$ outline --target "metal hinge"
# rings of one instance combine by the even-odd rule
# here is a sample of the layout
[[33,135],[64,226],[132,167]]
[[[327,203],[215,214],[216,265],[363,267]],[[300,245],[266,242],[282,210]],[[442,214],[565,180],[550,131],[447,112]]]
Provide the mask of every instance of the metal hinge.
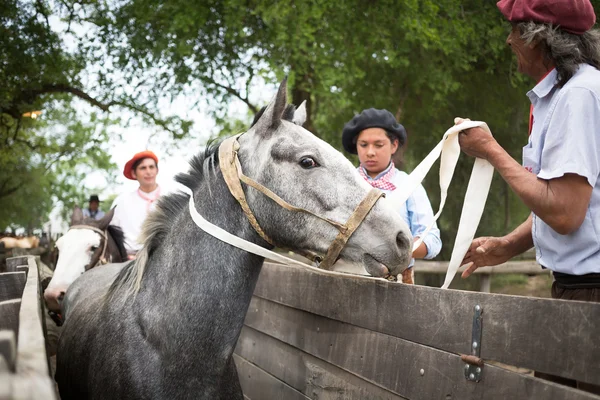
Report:
[[474,308],[473,324],[472,329],[472,337],[470,345],[471,349],[471,355],[461,355],[461,359],[465,362],[464,371],[466,379],[470,381],[478,382],[481,380],[482,372],[484,364],[480,357],[481,351],[482,327],[482,315],[483,311],[481,305],[476,305]]

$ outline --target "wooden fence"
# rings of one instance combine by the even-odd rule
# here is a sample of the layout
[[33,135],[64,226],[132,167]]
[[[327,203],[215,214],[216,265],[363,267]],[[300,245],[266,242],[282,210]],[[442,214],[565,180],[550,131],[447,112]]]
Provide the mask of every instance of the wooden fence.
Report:
[[[245,395],[248,399],[439,399],[449,400],[482,399],[489,400],[502,399],[569,400],[600,399],[596,395],[533,377],[532,371],[538,371],[600,386],[600,304],[460,291],[334,276],[300,268],[265,263],[254,294],[234,356]],[[461,355],[479,356],[483,363],[476,365],[463,361]]]
[[0,399],[17,399],[21,400],[32,399],[56,399],[56,394],[54,385],[49,373],[48,360],[44,335],[44,328],[43,299],[40,287],[38,268],[38,264],[35,256],[23,256],[6,259],[6,270],[0,273]]

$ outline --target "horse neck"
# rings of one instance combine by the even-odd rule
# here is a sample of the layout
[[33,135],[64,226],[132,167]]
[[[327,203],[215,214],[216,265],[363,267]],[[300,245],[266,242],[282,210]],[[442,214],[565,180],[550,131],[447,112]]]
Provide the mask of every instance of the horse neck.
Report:
[[[226,337],[220,344],[228,347],[220,352],[232,351],[240,331],[262,266],[263,258],[240,250],[209,235],[196,226],[190,216],[187,202],[174,220],[170,221],[171,228],[159,247],[154,250],[149,257],[139,293],[140,305],[149,304],[154,312],[143,311],[148,318],[160,318],[161,323],[172,323],[187,327],[176,330],[184,337],[192,333],[201,337]],[[260,244],[261,240],[252,228],[219,174],[208,174],[214,178],[204,182],[193,192],[198,212],[210,222],[249,241]],[[200,348],[189,351],[212,351]]]

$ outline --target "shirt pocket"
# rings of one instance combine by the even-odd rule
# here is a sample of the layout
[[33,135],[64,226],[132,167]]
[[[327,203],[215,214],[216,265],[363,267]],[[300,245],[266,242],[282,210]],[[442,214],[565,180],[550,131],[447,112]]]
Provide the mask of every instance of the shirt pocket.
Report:
[[526,170],[533,173],[537,175],[539,173],[540,169],[539,154],[536,148],[533,147],[531,141],[525,146],[523,147],[522,160],[522,164]]

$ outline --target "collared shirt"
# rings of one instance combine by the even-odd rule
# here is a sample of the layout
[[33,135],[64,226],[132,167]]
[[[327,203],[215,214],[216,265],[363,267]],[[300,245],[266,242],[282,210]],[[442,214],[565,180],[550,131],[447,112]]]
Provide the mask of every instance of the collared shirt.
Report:
[[94,214],[89,208],[86,208],[82,210],[84,218],[94,218],[95,220],[99,220],[103,218],[105,215],[105,213],[101,210],[98,209]]
[[529,171],[546,180],[558,178],[570,173],[585,177],[593,189],[591,198],[585,218],[579,229],[569,235],[560,235],[533,213],[532,233],[538,263],[551,270],[573,275],[580,275],[600,272],[600,181],[599,177],[600,173],[600,71],[587,64],[581,64],[574,76],[561,88],[555,86],[557,75],[556,70],[552,71],[527,94],[533,105],[533,125],[528,144],[523,149],[523,165]]
[[[111,208],[116,207],[111,224],[119,226],[123,230],[125,238],[125,248],[129,254],[133,254],[141,249],[142,243],[139,241],[143,223],[149,212],[155,208],[156,202],[150,202],[139,194],[137,188],[135,191],[124,193],[118,196],[114,201]],[[146,193],[147,197],[152,198],[155,193],[160,193],[160,189],[158,186],[152,193]]]
[[[398,204],[396,209],[409,227],[413,237],[420,237],[434,220],[434,214],[429,199],[423,186],[419,185],[404,204]],[[438,255],[441,250],[442,244],[440,237],[440,231],[435,223],[431,230],[423,239],[427,249],[427,253],[424,259],[431,259]],[[397,189],[402,188],[408,176],[406,172],[394,168],[394,173],[390,181]],[[364,171],[368,181],[376,180],[383,176],[393,168],[392,163],[387,169],[383,171],[374,178],[371,178],[366,171]],[[412,259],[409,267],[414,266],[414,259]],[[392,192],[388,190],[381,190],[387,194]],[[360,165],[359,168],[364,168]]]

